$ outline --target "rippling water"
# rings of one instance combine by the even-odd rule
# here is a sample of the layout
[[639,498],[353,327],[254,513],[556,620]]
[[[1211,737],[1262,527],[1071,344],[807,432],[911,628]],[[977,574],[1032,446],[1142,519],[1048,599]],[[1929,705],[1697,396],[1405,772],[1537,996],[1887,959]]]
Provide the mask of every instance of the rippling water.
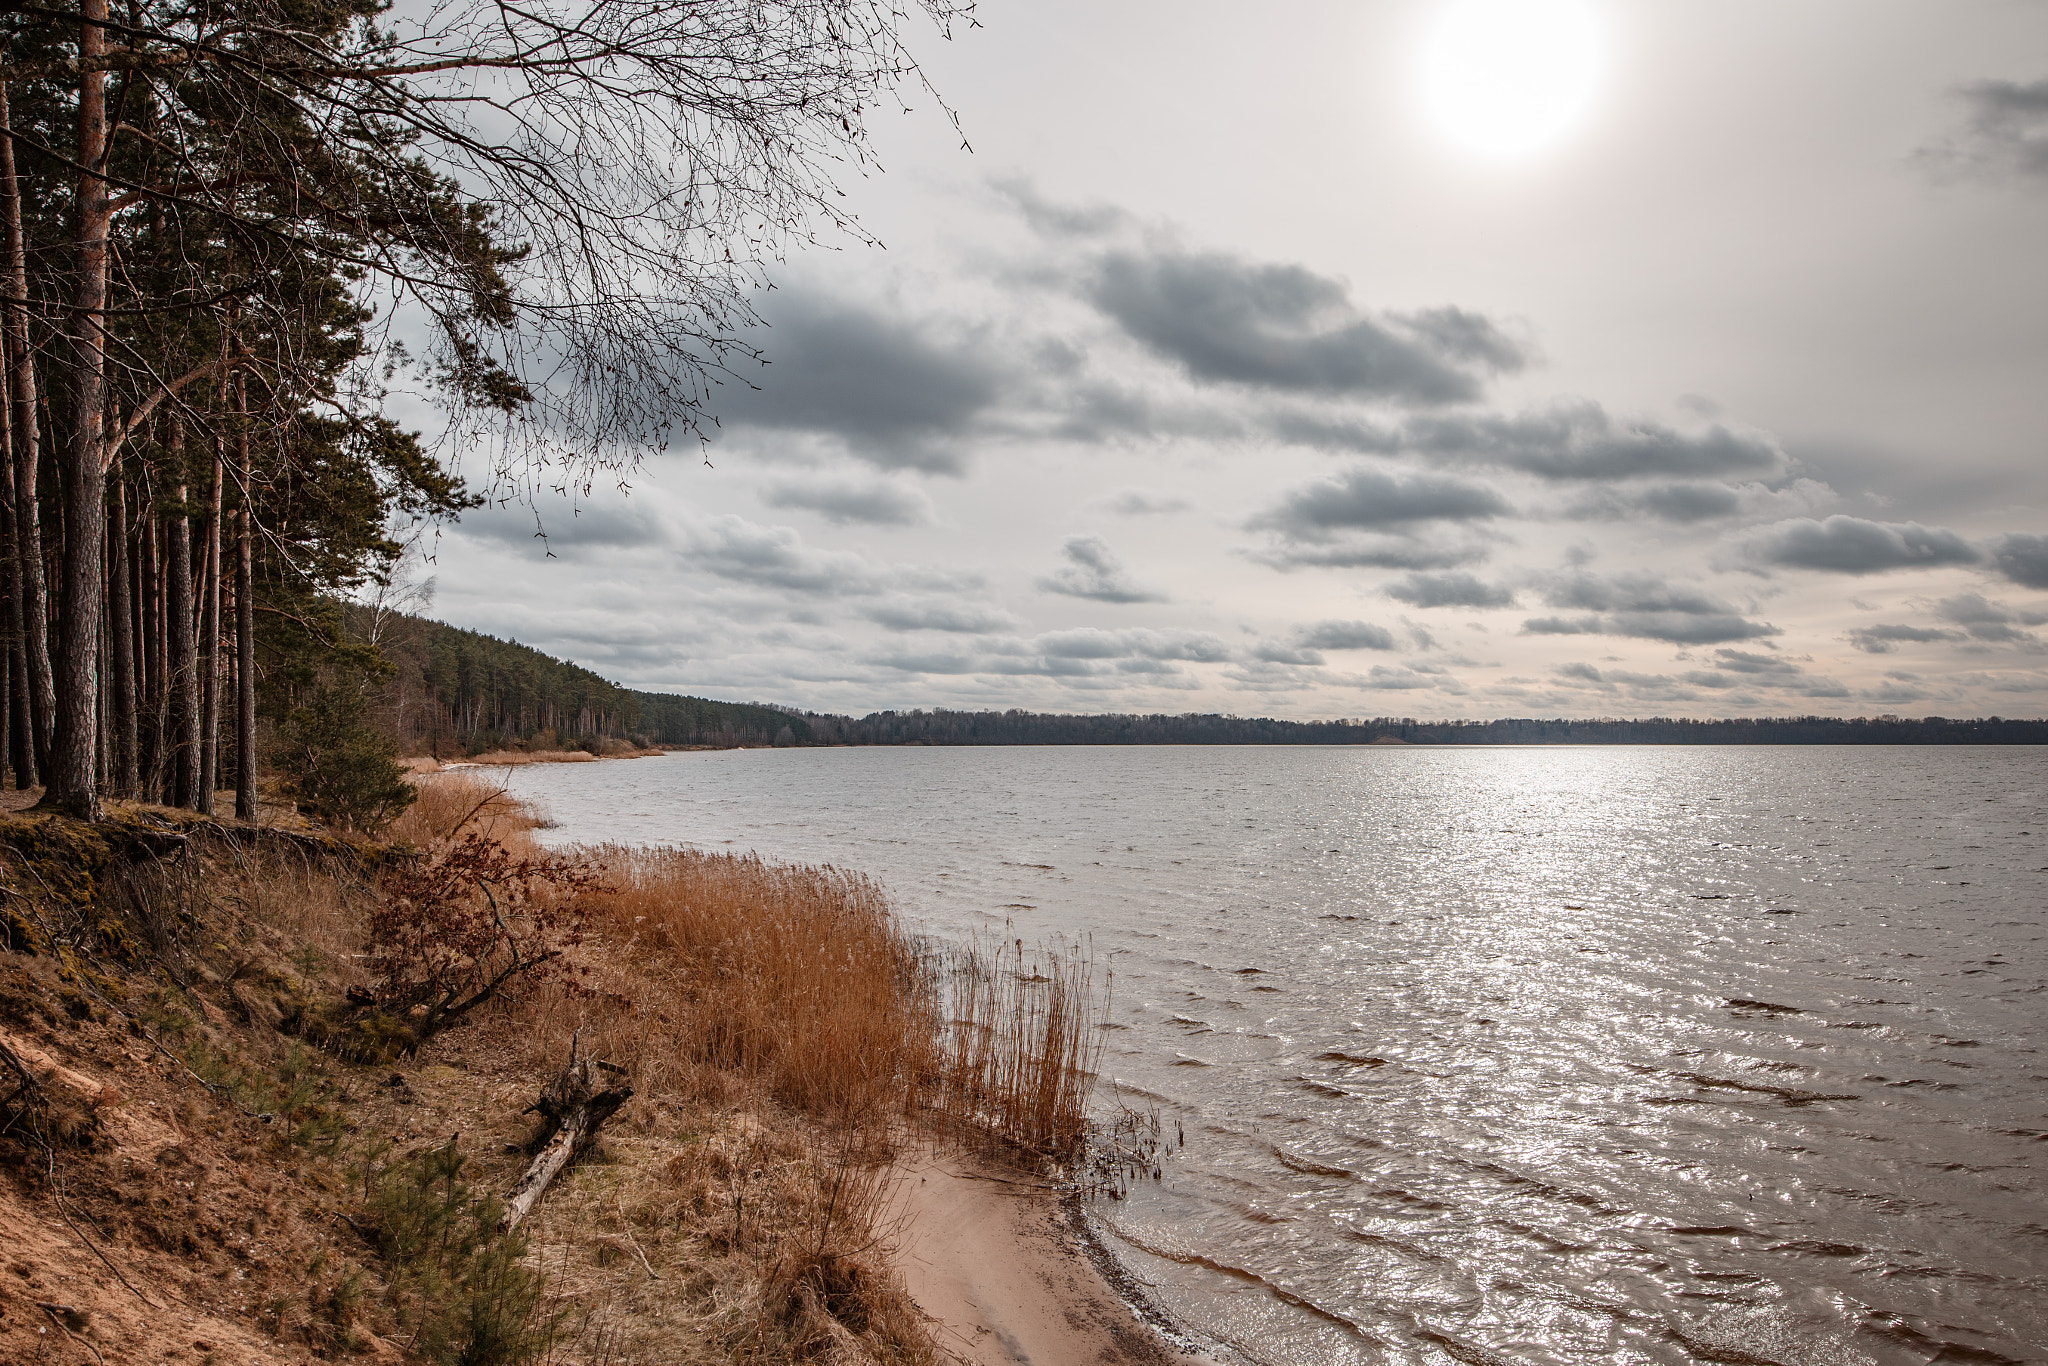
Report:
[[2048,1017],[2048,751],[2024,749],[1603,749],[995,748],[744,751],[517,770],[514,785],[560,820],[559,839],[681,842],[864,869],[888,883],[908,918],[941,935],[1005,924],[1026,940],[1087,935],[1116,973],[1104,1071],[1188,1138],[1158,1181],[1101,1211],[1117,1251],[1181,1320],[1266,1363],[1981,1363],[2048,1362],[2048,1059],[2039,1051]]

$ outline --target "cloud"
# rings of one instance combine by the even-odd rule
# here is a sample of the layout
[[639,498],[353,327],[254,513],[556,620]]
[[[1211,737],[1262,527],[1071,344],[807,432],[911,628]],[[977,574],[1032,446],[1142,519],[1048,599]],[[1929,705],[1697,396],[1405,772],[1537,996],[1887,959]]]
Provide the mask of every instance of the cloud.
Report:
[[869,606],[862,614],[889,630],[899,632],[922,631],[980,634],[1015,630],[1021,623],[1011,614],[989,605],[938,599],[897,599]]
[[2048,589],[2048,535],[2008,534],[1994,540],[1990,548],[1992,562],[1997,571],[2015,583],[2031,588]]
[[1752,564],[1804,568],[1854,575],[1861,575],[1907,568],[1925,568],[1978,563],[1983,555],[1963,537],[1950,530],[1913,523],[1881,523],[1839,514],[1818,521],[1808,518],[1787,519],[1752,532],[1743,542],[1742,553]]
[[1154,353],[1180,364],[1196,380],[1234,383],[1272,390],[1431,405],[1471,400],[1481,392],[1477,373],[1519,369],[1526,359],[1520,347],[1484,317],[1454,309],[1368,316],[1354,306],[1343,283],[1296,265],[1259,264],[1221,253],[1117,250],[1102,254],[1084,288],[1088,300]]
[[1404,578],[1386,586],[1383,591],[1389,596],[1421,608],[1456,607],[1487,608],[1511,607],[1515,605],[1514,592],[1502,585],[1485,583],[1469,572],[1411,573]]
[[1937,168],[1988,175],[2008,175],[2048,181],[2048,78],[2039,81],[1983,80],[1959,86],[1952,93],[1964,110],[1964,124],[1959,133],[1943,144],[1921,150],[1920,159]]
[[1971,639],[1989,644],[2038,645],[2040,640],[2032,633],[2018,629],[2018,625],[2038,625],[2048,618],[2042,615],[2016,613],[2000,603],[1994,603],[1974,592],[1940,600],[1936,605],[1936,616],[1940,619],[1961,626]]
[[1395,649],[1396,642],[1391,632],[1381,626],[1359,621],[1332,620],[1317,623],[1302,630],[1299,637],[1302,647],[1313,650],[1348,650],[1365,649],[1384,651]]
[[1431,529],[1441,524],[1485,521],[1513,510],[1495,490],[1447,475],[1394,473],[1357,465],[1332,477],[1314,480],[1287,493],[1279,503],[1247,520],[1246,528],[1273,531],[1277,545],[1253,557],[1283,570],[1305,566],[1440,569],[1485,559],[1488,549],[1471,538],[1431,539]]
[[990,182],[996,191],[1016,204],[1031,228],[1042,236],[1057,239],[1081,239],[1099,237],[1112,232],[1130,222],[1129,213],[1111,204],[1065,205],[1046,199],[1027,178],[1003,177]]
[[1572,662],[1557,666],[1551,671],[1560,681],[1609,693],[1624,692],[1636,700],[1698,700],[1701,692],[1726,694],[1765,691],[1831,698],[1848,696],[1848,690],[1836,680],[1808,675],[1799,663],[1774,655],[1724,648],[1715,651],[1708,668],[1690,670],[1676,677],[1619,670],[1603,671],[1588,663]]
[[854,455],[882,467],[959,474],[964,464],[955,444],[998,399],[1004,366],[959,326],[889,316],[865,306],[813,292],[786,291],[772,308],[769,327],[749,338],[763,347],[771,364],[755,379],[759,389],[734,395],[720,405],[727,424],[812,432],[840,438]]
[[1084,628],[1049,632],[1030,638],[998,636],[944,649],[884,651],[870,661],[897,672],[938,675],[1040,676],[1077,684],[1127,677],[1141,680],[1145,686],[1182,686],[1180,663],[1225,663],[1231,655],[1220,639],[1207,633],[1161,631],[1146,629],[1112,630]]
[[895,481],[824,477],[801,477],[773,483],[762,493],[762,501],[770,507],[803,509],[814,512],[837,525],[857,524],[880,525],[923,525],[935,519],[932,501],[922,490]]
[[1776,655],[1760,654],[1727,648],[1715,650],[1715,667],[1725,671],[1749,675],[1797,675],[1803,672],[1799,665]]
[[670,543],[675,531],[661,516],[656,507],[643,502],[577,507],[559,503],[543,512],[535,508],[491,507],[467,515],[460,524],[463,536],[531,551],[532,555],[579,561],[624,551],[657,547]]
[[1158,494],[1137,488],[1125,488],[1108,495],[1101,501],[1106,510],[1121,516],[1146,516],[1170,514],[1188,510],[1191,505],[1187,500],[1176,496]]
[[1699,482],[1667,482],[1636,489],[1605,488],[1573,505],[1572,516],[1618,520],[1647,515],[1678,524],[1690,524],[1732,516],[1742,510],[1742,494],[1735,488],[1723,483]]
[[687,546],[680,553],[691,565],[728,580],[752,586],[781,588],[813,595],[866,595],[880,591],[888,575],[866,556],[851,552],[826,551],[807,546],[792,527],[759,525],[729,513],[711,517],[691,532]]
[[1581,571],[1555,580],[1546,591],[1545,600],[1551,607],[1588,613],[1582,616],[1533,618],[1524,622],[1523,633],[1539,635],[1595,634],[1661,640],[1679,644],[1702,645],[1761,638],[1781,634],[1774,625],[1746,620],[1732,604],[1696,590],[1673,587],[1656,575],[1634,574],[1605,577]]
[[1910,625],[1880,623],[1868,627],[1854,628],[1847,633],[1847,639],[1853,648],[1872,654],[1892,653],[1902,644],[1918,644],[1957,641],[1965,638],[1961,632],[1937,628],[1918,627]]
[[1356,465],[1334,477],[1315,480],[1292,491],[1277,506],[1248,520],[1247,527],[1274,530],[1291,539],[1318,540],[1343,530],[1384,530],[1424,521],[1469,521],[1490,519],[1511,512],[1510,506],[1495,490],[1445,475],[1393,473]]
[[1722,424],[1688,430],[1645,420],[1621,421],[1595,403],[1580,400],[1517,416],[1484,413],[1414,417],[1393,426],[1305,411],[1280,412],[1268,421],[1271,432],[1282,439],[1309,446],[1514,468],[1554,481],[1616,480],[1655,477],[1692,480],[1777,473],[1787,465],[1787,457],[1772,437]]
[[1043,591],[1103,602],[1123,604],[1166,601],[1166,595],[1136,585],[1104,541],[1097,537],[1085,536],[1068,539],[1063,552],[1069,564],[1037,581],[1037,586]]
[[1486,546],[1470,540],[1431,543],[1413,535],[1365,535],[1342,538],[1325,543],[1285,544],[1251,554],[1254,559],[1283,571],[1307,567],[1420,570],[1448,568],[1485,561],[1489,552]]
[[1054,658],[1109,658],[1126,655],[1161,661],[1221,662],[1229,658],[1229,651],[1217,637],[1206,633],[1167,632],[1145,629],[1110,631],[1093,627],[1045,633],[1034,639],[1035,649]]

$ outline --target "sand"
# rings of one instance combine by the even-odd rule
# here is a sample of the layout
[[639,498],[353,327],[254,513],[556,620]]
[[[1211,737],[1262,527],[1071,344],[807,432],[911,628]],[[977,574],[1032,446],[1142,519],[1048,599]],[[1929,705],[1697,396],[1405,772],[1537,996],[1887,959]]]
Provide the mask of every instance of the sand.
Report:
[[898,1161],[895,1252],[915,1303],[929,1318],[941,1350],[961,1366],[1091,1366],[1095,1363],[1189,1366],[1209,1359],[1180,1347],[1145,1323],[1109,1283],[1073,1227],[1056,1188],[1011,1169],[958,1156],[923,1153]]

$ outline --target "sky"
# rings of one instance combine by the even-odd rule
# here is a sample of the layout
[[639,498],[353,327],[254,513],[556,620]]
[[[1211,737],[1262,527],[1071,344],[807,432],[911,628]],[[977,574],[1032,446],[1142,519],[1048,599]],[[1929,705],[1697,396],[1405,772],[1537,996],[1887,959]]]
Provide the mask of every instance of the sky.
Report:
[[1196,0],[983,0],[975,28],[913,42],[972,150],[926,97],[875,117],[883,170],[842,182],[879,249],[835,238],[775,265],[756,335],[771,363],[719,392],[717,439],[649,459],[620,490],[470,512],[434,544],[435,616],[570,658],[631,687],[844,712],[933,707],[1334,717],[2048,715],[2048,4],[2041,0],[1301,0],[1264,8]]

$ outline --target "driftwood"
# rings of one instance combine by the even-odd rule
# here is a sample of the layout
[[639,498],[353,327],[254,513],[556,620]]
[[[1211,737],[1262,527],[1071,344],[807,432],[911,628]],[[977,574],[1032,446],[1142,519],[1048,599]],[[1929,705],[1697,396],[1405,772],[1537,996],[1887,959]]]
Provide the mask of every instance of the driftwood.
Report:
[[595,1139],[599,1127],[634,1094],[621,1067],[592,1059],[577,1060],[577,1043],[573,1040],[570,1064],[550,1082],[530,1110],[540,1112],[552,1133],[523,1176],[507,1194],[499,1230],[510,1231],[530,1212],[554,1177]]

